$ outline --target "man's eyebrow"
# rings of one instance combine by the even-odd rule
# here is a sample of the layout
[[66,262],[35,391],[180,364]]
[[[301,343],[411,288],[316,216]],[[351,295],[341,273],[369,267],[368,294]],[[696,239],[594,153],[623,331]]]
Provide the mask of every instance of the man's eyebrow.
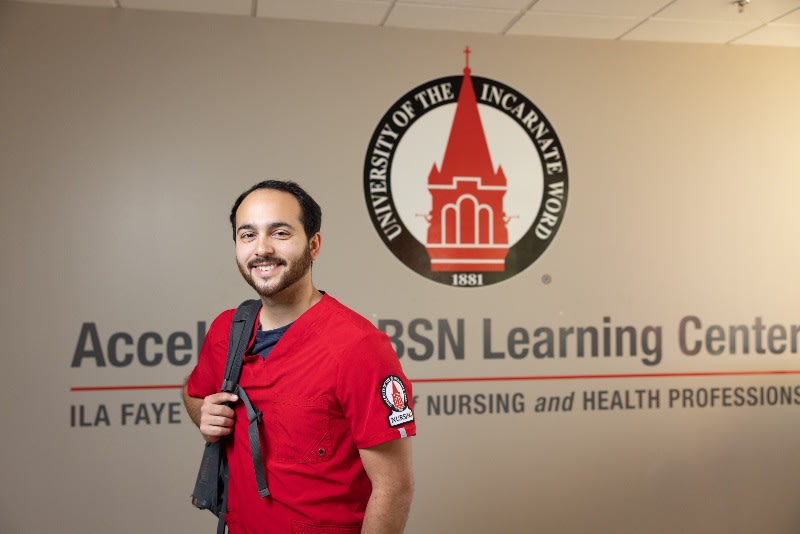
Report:
[[[285,227],[294,230],[294,226],[288,222],[284,221],[276,221],[268,224],[268,229],[273,230],[277,228]],[[256,225],[249,223],[244,223],[237,228],[237,233],[243,230],[256,230]]]
[[281,227],[286,227],[290,229],[294,229],[294,226],[288,222],[282,221],[278,221],[271,223],[269,226],[270,229],[273,229]]

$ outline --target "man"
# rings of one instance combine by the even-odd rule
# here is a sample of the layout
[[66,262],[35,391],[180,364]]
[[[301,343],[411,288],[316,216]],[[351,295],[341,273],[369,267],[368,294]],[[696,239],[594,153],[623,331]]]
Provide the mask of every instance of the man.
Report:
[[321,251],[321,210],[315,201],[296,183],[270,180],[255,185],[237,199],[230,214],[237,262],[241,274],[261,298],[259,321],[246,354],[239,383],[263,417],[260,434],[269,496],[259,497],[248,435],[247,415],[238,395],[219,392],[227,355],[229,333],[234,310],[227,310],[214,319],[202,347],[197,365],[189,377],[183,393],[185,408],[205,439],[212,442],[229,436],[227,447],[230,475],[226,520],[230,534],[297,533],[307,534],[402,533],[413,494],[412,457],[409,437],[417,433],[410,405],[411,388],[387,337],[365,319],[312,285],[312,264]]

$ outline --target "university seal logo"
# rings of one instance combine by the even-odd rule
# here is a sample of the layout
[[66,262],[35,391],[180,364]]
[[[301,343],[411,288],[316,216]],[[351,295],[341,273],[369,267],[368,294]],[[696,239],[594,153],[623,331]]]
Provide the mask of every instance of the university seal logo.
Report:
[[431,280],[452,286],[477,287],[496,283],[520,273],[538,259],[555,237],[564,216],[568,192],[568,173],[564,151],[552,125],[531,101],[515,89],[491,79],[471,75],[468,47],[463,75],[434,79],[407,92],[384,114],[371,139],[364,166],[364,196],[373,225],[390,251],[409,268]]

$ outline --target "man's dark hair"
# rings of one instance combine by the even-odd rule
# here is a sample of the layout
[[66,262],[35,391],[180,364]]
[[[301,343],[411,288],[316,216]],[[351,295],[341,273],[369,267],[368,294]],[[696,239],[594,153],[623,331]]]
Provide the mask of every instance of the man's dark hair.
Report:
[[270,180],[266,180],[256,184],[244,192],[238,197],[233,206],[230,215],[230,222],[232,227],[234,242],[236,239],[236,214],[239,207],[245,198],[251,193],[257,190],[264,189],[269,189],[281,191],[292,194],[297,200],[301,209],[301,219],[307,238],[311,238],[315,234],[320,231],[322,214],[320,206],[317,203],[306,191],[296,183],[292,181]]

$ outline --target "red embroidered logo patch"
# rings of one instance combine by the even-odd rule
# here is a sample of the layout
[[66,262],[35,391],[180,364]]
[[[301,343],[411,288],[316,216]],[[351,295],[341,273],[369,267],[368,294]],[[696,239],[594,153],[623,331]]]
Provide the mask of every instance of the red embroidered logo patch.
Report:
[[381,388],[381,393],[383,401],[390,410],[388,418],[390,427],[395,427],[413,421],[414,417],[413,413],[409,407],[406,389],[400,378],[394,375],[390,375],[384,381]]

